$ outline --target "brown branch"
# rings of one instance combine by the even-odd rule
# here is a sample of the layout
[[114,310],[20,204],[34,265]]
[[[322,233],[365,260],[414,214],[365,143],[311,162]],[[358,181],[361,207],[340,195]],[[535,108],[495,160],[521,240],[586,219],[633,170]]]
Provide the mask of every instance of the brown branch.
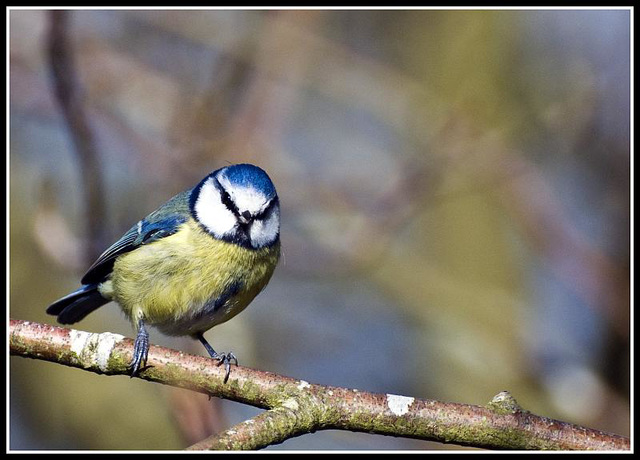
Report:
[[[207,358],[189,355],[162,347],[150,346],[148,366],[139,374],[139,378],[163,384],[186,388],[213,396],[221,397],[268,410],[220,434],[191,446],[192,450],[215,449],[255,449],[282,442],[292,437],[322,429],[338,429],[405,437],[493,449],[615,450],[629,450],[631,441],[627,438],[535,415],[522,409],[507,392],[499,393],[487,406],[475,406],[387,394],[377,394],[351,389],[310,384],[304,381],[239,366],[233,368],[228,383],[222,383],[226,372]],[[131,360],[133,340],[109,333],[96,334],[26,321],[10,320],[10,353],[14,355],[46,360],[103,374],[128,375],[128,364]]]
[[47,50],[54,92],[65,119],[80,167],[80,175],[82,186],[85,216],[89,238],[86,256],[89,261],[95,260],[102,251],[105,240],[104,222],[105,196],[99,157],[94,135],[85,108],[85,100],[78,76],[70,38],[68,34],[70,12],[65,10],[51,10],[49,14],[49,27],[47,39]]
[[283,442],[287,439],[314,431],[315,421],[305,412],[298,412],[290,399],[281,406],[265,411],[250,419],[243,421],[219,434],[214,435],[187,448],[187,450],[255,450]]

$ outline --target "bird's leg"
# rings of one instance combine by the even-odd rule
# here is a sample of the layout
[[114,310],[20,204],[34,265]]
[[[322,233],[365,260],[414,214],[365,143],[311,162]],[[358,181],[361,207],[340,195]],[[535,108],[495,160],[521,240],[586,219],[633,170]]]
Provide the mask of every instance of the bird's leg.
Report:
[[209,354],[211,358],[217,360],[219,365],[224,363],[225,365],[226,374],[224,379],[224,383],[226,383],[229,377],[230,371],[230,364],[232,360],[237,367],[238,363],[237,359],[232,352],[224,353],[217,353],[211,346],[204,337],[202,333],[198,333],[194,335],[202,344]]
[[143,320],[141,318],[138,323],[138,330],[134,345],[133,358],[129,366],[131,373],[131,377],[135,376],[141,368],[145,366],[147,361],[149,346],[149,335],[145,328]]

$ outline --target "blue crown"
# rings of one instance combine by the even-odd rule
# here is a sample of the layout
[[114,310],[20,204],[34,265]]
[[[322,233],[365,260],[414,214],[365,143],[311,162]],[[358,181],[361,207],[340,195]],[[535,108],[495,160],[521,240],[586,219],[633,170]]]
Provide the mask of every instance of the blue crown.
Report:
[[265,171],[255,165],[249,164],[238,164],[222,168],[218,172],[218,174],[223,174],[233,184],[242,187],[253,187],[263,192],[268,197],[272,197],[276,195],[276,191],[274,185]]

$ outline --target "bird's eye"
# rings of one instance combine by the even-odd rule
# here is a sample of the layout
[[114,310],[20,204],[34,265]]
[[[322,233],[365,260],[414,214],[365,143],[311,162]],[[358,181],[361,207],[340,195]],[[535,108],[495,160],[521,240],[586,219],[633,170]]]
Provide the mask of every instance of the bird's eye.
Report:
[[278,204],[278,201],[277,196],[275,199],[271,200],[266,208],[256,215],[255,214],[254,219],[258,220],[265,219],[273,210]]
[[244,211],[241,213],[242,217],[243,217],[247,220],[249,220],[251,217],[251,213],[248,211]]
[[221,200],[225,206],[235,214],[239,213],[238,212],[238,211],[235,204],[229,195],[228,192],[221,187]]

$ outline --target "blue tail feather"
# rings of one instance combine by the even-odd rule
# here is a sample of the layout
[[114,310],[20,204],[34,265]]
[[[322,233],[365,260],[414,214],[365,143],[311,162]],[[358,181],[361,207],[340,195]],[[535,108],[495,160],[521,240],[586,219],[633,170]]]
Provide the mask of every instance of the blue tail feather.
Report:
[[109,302],[109,299],[104,298],[98,290],[98,284],[91,284],[83,286],[79,289],[51,304],[46,310],[48,314],[57,315],[58,322],[62,324],[72,324],[81,320],[96,309]]

